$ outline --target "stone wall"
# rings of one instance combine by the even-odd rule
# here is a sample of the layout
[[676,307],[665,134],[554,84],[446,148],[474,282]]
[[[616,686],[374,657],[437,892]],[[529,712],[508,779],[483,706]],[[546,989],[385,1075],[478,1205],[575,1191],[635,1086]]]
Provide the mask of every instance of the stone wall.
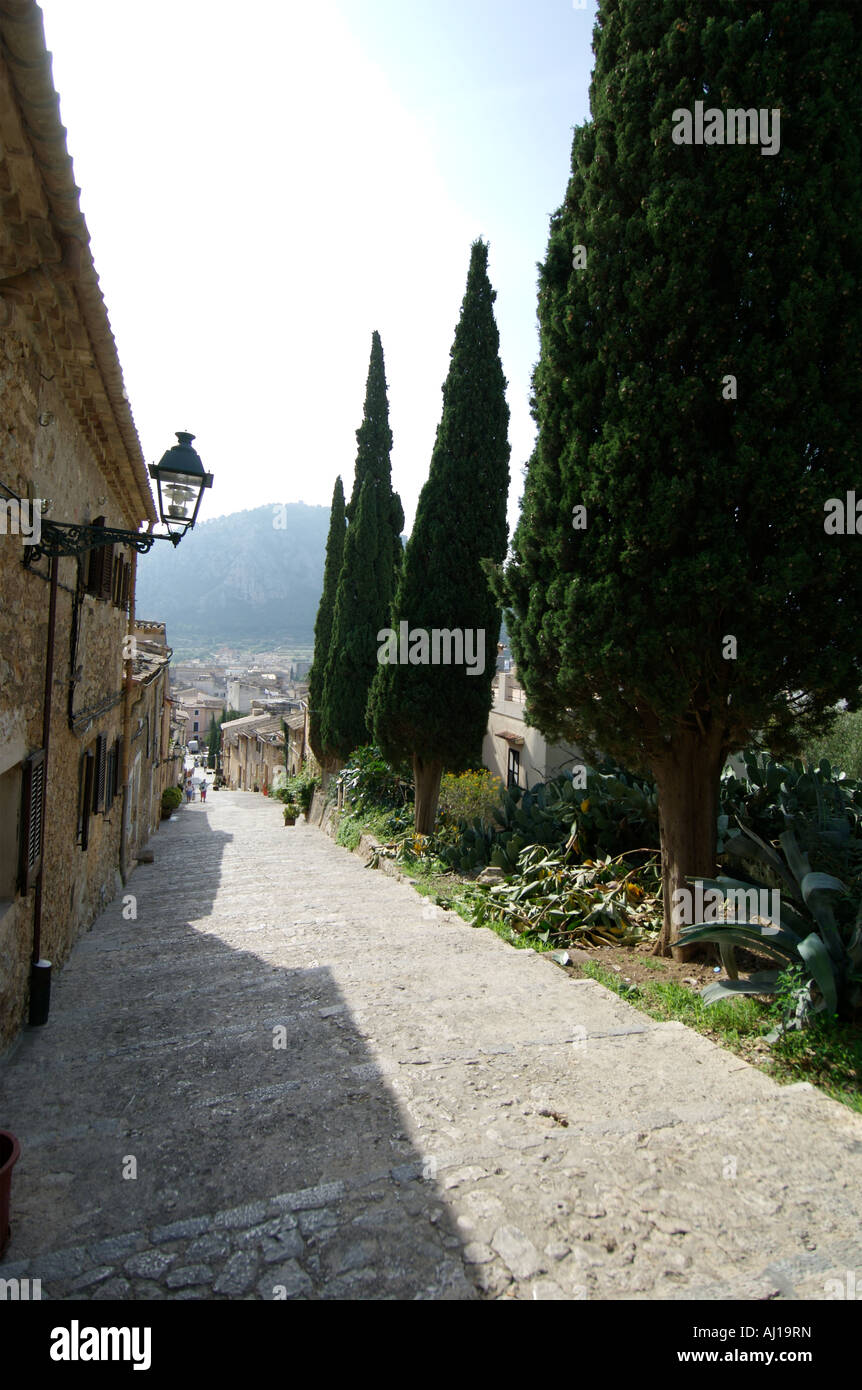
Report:
[[[46,782],[41,953],[58,967],[67,957],[76,938],[114,895],[122,800],[115,800],[109,813],[91,816],[87,851],[77,843],[80,762],[83,752],[103,733],[109,749],[122,735],[123,650],[127,621],[126,610],[81,592],[87,557],[59,559],[50,743]],[[5,423],[0,451],[0,479],[19,495],[52,500],[51,515],[59,519],[105,516],[107,525],[125,527],[129,523],[52,382],[45,380],[24,338],[9,330],[0,336],[0,419]],[[41,747],[50,589],[48,560],[24,567],[25,535],[10,534],[0,535],[0,772],[12,777],[24,758]],[[23,1021],[28,989],[34,891],[6,899],[0,920],[0,1045],[9,1040]],[[3,828],[6,861],[16,853],[17,839],[8,823]],[[51,422],[40,427],[38,416]]]

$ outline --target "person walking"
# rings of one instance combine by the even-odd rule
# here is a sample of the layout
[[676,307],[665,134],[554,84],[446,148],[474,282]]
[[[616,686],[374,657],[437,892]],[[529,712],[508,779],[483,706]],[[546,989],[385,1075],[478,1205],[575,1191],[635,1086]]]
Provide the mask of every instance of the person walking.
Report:
[[207,783],[205,779],[201,784],[200,790],[200,794],[202,803],[205,803],[206,799],[207,789]]
[[185,786],[187,803],[189,803],[193,800],[194,790],[192,779],[189,777],[186,782]]

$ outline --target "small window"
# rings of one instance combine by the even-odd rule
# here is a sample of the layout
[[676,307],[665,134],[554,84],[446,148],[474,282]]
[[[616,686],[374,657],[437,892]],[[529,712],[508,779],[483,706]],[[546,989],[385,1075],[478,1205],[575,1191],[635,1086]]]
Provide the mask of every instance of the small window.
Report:
[[115,744],[107,751],[105,783],[104,814],[106,815],[110,812],[113,802],[114,796],[115,774],[114,768],[115,750]]
[[519,785],[519,770],[520,756],[518,750],[510,747],[508,753],[507,787],[510,787]]
[[112,798],[116,798],[120,794],[121,788],[121,740],[118,736],[114,744],[113,776],[112,789]]
[[19,883],[22,892],[27,892],[35,883],[41,868],[43,849],[44,823],[45,757],[44,750],[39,750],[26,760],[23,765],[21,816],[20,825],[20,872]]
[[0,777],[0,900],[12,900],[17,892],[19,877],[19,830],[21,807],[21,787],[22,765],[18,763]]
[[[97,598],[111,601],[114,575],[114,545],[101,545],[90,550],[86,585],[86,591]],[[93,519],[92,526],[97,527],[104,527],[105,517],[101,516]]]
[[78,841],[83,851],[88,848],[89,834],[89,825],[93,795],[95,754],[93,749],[89,749],[82,756],[79,771],[79,792]]
[[96,814],[104,809],[107,772],[107,740],[106,735],[102,734],[97,737],[95,744],[95,759],[93,785],[93,796],[92,809]]

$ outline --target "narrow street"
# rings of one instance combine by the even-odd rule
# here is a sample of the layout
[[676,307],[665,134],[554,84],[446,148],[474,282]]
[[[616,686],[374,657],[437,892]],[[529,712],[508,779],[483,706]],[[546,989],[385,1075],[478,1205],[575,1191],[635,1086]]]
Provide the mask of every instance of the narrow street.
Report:
[[311,825],[283,826],[280,806],[259,796],[222,791],[180,809],[151,842],[156,862],[138,866],[126,888],[136,902],[116,898],[55,979],[48,1026],[26,1032],[0,1065],[0,1113],[23,1147],[12,1185],[12,1239],[0,1276],[42,1278],[42,1298],[652,1299],[825,1298],[825,1281],[862,1268],[862,1118],[804,1086],[780,1087],[735,1056],[675,1023],[655,1023],[591,981],[572,982],[552,963],[425,905],[409,886],[369,869]]

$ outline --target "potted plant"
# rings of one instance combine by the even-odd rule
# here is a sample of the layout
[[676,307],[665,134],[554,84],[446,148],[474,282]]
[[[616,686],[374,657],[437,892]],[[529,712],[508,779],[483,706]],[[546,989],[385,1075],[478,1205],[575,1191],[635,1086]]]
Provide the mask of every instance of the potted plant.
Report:
[[182,792],[179,787],[172,786],[165,789],[162,795],[161,802],[161,819],[168,819],[172,813],[182,803]]
[[283,810],[284,822],[285,826],[292,826],[295,824],[298,808],[294,802],[290,801],[284,804]]
[[11,1233],[9,1218],[10,1211],[12,1171],[20,1155],[20,1145],[15,1135],[8,1131],[0,1130],[0,1258],[5,1251],[10,1239]]

